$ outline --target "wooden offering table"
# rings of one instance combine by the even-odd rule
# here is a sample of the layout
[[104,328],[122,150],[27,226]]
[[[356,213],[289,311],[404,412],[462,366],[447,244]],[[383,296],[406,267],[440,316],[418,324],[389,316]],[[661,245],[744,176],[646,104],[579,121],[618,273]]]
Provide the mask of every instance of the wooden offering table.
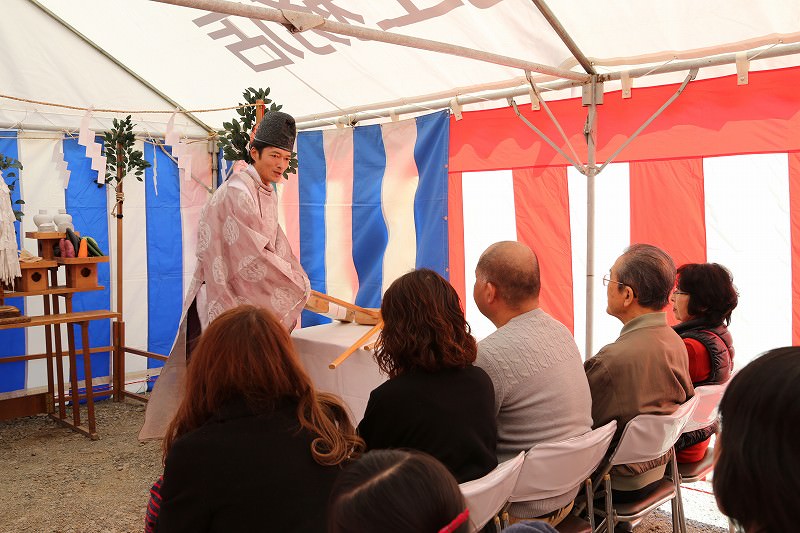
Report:
[[[38,316],[0,319],[0,330],[44,326],[45,332],[45,354],[30,354],[0,358],[0,363],[26,361],[43,358],[47,360],[47,393],[29,394],[0,401],[0,418],[10,418],[47,412],[55,420],[94,440],[99,438],[96,431],[90,354],[93,350],[89,342],[89,323],[94,320],[109,319],[120,319],[119,313],[103,310],[73,312],[72,299],[74,293],[103,290],[97,283],[97,263],[109,261],[108,256],[83,258],[66,258],[54,257],[53,247],[66,234],[55,232],[28,232],[25,236],[36,240],[41,261],[22,264],[23,278],[17,278],[16,286],[18,290],[9,292],[0,287],[0,306],[8,298],[42,296],[44,315]],[[77,370],[77,357],[75,345],[74,325],[80,326],[85,377],[85,392],[80,394]],[[67,270],[67,286],[58,285],[58,270],[62,264]],[[87,417],[85,426],[81,423],[80,400],[86,400]],[[66,325],[67,343],[65,355],[62,343],[61,324]],[[65,378],[63,358],[66,354],[69,364],[69,380]],[[67,403],[72,405],[72,417],[67,416]],[[113,346],[103,347],[110,352],[114,350]],[[60,298],[64,299],[62,314]],[[49,271],[49,284],[46,276]]]
[[[25,396],[2,401],[13,416],[25,416],[32,409],[37,413],[46,412],[55,420],[95,440],[99,438],[96,431],[88,325],[90,321],[110,318],[119,320],[119,313],[101,310],[64,313],[33,317],[27,322],[0,324],[0,330],[41,326],[45,326],[46,331],[48,392],[37,395]],[[82,344],[85,378],[85,394],[79,394],[77,371],[77,359],[72,324],[77,324],[81,327]],[[60,337],[60,324],[68,324],[68,353],[70,369],[69,396],[65,395],[65,386]],[[85,397],[87,409],[86,425],[81,425],[80,402]],[[0,359],[0,363],[29,360],[33,357],[26,355]],[[51,326],[56,326],[56,354],[51,348]],[[72,409],[72,421],[68,419],[66,412],[66,401],[71,401]],[[4,297],[14,297],[24,295],[19,293],[6,293]],[[53,366],[54,358],[57,369],[57,375],[54,380]],[[55,412],[56,398],[59,405],[59,412]],[[55,395],[57,386],[58,396]]]

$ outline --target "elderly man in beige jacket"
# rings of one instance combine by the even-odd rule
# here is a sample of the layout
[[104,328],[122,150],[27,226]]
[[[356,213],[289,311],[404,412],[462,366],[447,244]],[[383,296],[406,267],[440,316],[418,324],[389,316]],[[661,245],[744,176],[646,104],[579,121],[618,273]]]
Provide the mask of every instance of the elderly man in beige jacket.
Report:
[[[638,414],[668,414],[693,396],[694,392],[688,368],[688,356],[682,340],[667,323],[665,308],[675,283],[676,271],[673,261],[663,250],[649,244],[633,244],[618,258],[604,279],[607,290],[607,312],[621,321],[623,325],[619,338],[584,363],[592,398],[592,415],[594,427],[602,426],[612,420],[617,420],[618,426],[613,445],[617,442],[626,424]],[[615,491],[614,500],[620,502],[645,496],[651,491],[654,484],[663,477],[668,456],[655,461],[619,466],[612,471],[612,487]]]

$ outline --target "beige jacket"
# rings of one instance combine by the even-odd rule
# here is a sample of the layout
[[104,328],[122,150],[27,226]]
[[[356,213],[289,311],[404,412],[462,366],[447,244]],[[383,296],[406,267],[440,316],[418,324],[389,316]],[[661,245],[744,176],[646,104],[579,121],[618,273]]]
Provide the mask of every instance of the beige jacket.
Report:
[[[597,354],[584,363],[592,398],[592,416],[595,429],[613,420],[617,420],[618,426],[612,445],[616,445],[626,424],[638,414],[670,414],[695,394],[688,369],[688,357],[683,341],[667,323],[665,312],[643,314],[624,325],[617,340],[601,349]],[[655,461],[615,467],[612,473],[613,487],[628,491],[640,488],[662,477],[669,456],[665,456]],[[620,476],[630,478],[619,480]]]

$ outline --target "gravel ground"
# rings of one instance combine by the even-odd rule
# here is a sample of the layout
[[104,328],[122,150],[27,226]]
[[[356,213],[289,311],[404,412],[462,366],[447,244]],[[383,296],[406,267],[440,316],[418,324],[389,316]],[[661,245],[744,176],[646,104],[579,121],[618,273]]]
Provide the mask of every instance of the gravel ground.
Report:
[[[144,511],[150,486],[161,472],[161,454],[158,442],[138,443],[136,436],[144,417],[144,406],[137,402],[116,403],[105,401],[96,404],[97,429],[101,440],[93,441],[62,426],[43,415],[23,418],[0,423],[0,532],[102,532],[109,533],[142,531]],[[715,508],[708,483],[696,483],[683,493],[690,532],[727,532],[726,521]],[[636,532],[671,532],[671,520],[668,512],[657,510],[636,528]]]

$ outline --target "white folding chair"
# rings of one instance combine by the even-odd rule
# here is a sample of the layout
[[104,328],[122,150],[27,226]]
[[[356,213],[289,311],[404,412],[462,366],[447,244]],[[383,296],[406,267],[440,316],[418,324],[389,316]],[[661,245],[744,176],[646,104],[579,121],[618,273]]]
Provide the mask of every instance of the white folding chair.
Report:
[[493,470],[481,478],[463,483],[459,485],[470,512],[470,524],[472,532],[480,531],[499,511],[506,503],[515,485],[524,461],[525,452],[520,452],[517,456],[501,463]]
[[[709,426],[716,421],[718,414],[718,406],[727,384],[698,386],[695,390],[695,398],[697,398],[697,406],[683,431],[685,433],[695,431]],[[691,463],[678,463],[678,469],[681,483],[692,483],[704,479],[713,469],[714,451],[712,447],[708,447],[702,460]],[[680,514],[685,522],[684,507],[681,497],[680,504]]]
[[[693,397],[669,415],[638,415],[627,424],[616,447],[600,474],[605,484],[606,530],[612,532],[617,522],[637,522],[650,512],[664,503],[671,500],[673,521],[673,533],[686,533],[685,521],[680,509],[680,482],[674,450],[674,445],[690,419],[698,403],[697,397]],[[613,466],[650,461],[662,456],[671,451],[670,474],[661,479],[656,489],[649,495],[635,502],[627,503],[613,504],[609,472]]]
[[[695,431],[709,426],[717,420],[717,408],[727,384],[701,386],[695,389],[695,398],[697,398],[697,406],[683,431],[685,433]],[[679,464],[679,471],[684,482],[690,483],[703,478],[713,469],[713,448],[708,448],[703,459],[694,463]]]
[[[590,477],[600,464],[607,452],[617,426],[616,420],[579,436],[556,442],[536,444],[527,452],[523,466],[508,502],[519,502],[540,501],[570,494],[571,499],[577,495],[582,484],[585,489],[589,510],[590,528],[594,531],[593,500],[593,492]],[[546,509],[545,514],[556,509]],[[572,529],[580,529],[573,524]]]

